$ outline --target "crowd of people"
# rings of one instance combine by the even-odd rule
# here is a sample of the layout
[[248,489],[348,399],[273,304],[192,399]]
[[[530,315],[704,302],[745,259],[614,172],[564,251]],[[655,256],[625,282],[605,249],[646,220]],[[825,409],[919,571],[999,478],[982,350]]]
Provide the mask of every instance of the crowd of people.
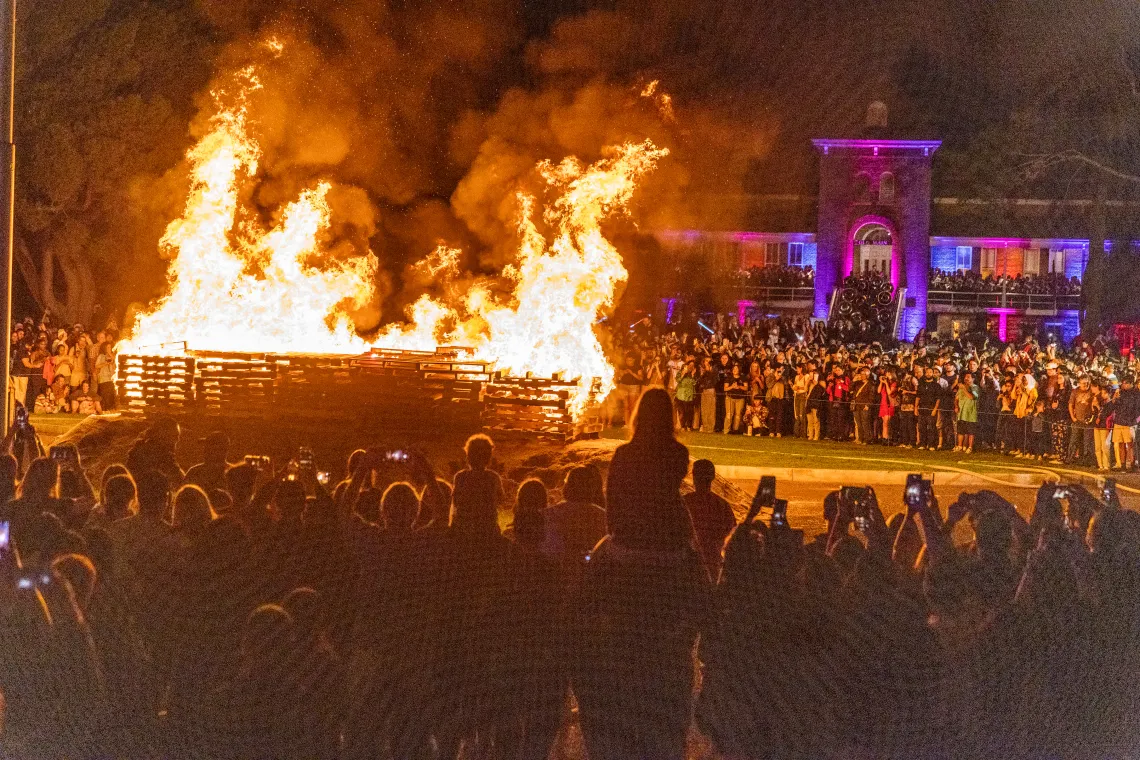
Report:
[[929,285],[930,291],[945,291],[975,293],[999,293],[1003,292],[1034,295],[1076,296],[1081,294],[1081,280],[1076,277],[1068,277],[1061,273],[1053,272],[1033,275],[1027,274],[992,276],[966,270],[947,272],[932,270]]
[[115,385],[117,332],[113,325],[93,334],[82,325],[56,326],[49,314],[37,323],[30,318],[15,323],[10,338],[10,373],[13,396],[28,412],[95,414],[116,410],[116,389]]
[[[222,433],[205,438],[201,461],[183,471],[177,423],[161,418],[91,484],[74,446],[55,447],[46,458],[0,456],[0,627],[3,755],[24,758],[546,758],[576,704],[577,723],[590,760],[682,760],[694,724],[725,758],[1093,758],[1134,756],[1140,745],[1140,549],[1140,515],[1122,510],[1113,493],[1044,487],[1028,521],[992,491],[965,495],[943,509],[927,481],[916,481],[897,510],[878,503],[871,489],[844,488],[820,505],[829,529],[809,538],[789,524],[775,484],[762,484],[744,521],[713,489],[715,469],[706,459],[690,467],[688,450],[675,438],[673,403],[663,389],[649,389],[636,405],[631,441],[615,449],[606,474],[593,464],[573,467],[556,489],[529,478],[508,498],[489,437],[468,439],[465,467],[445,480],[426,457],[409,450],[356,450],[336,475],[319,472],[309,449],[284,464],[249,455],[232,465],[229,441]],[[972,540],[955,546],[955,529]]]
[[664,387],[675,401],[677,429],[730,434],[784,436],[966,452],[983,450],[1094,467],[1103,471],[1138,467],[1134,443],[1140,412],[1140,392],[1135,385],[1140,369],[1135,356],[1123,357],[1107,341],[1078,342],[1068,350],[1030,338],[1018,344],[1003,344],[991,339],[939,341],[920,333],[915,344],[888,349],[878,343],[847,343],[843,327],[806,319],[754,320],[742,326],[732,317],[722,316],[698,335],[642,330],[628,335],[607,412],[611,425],[628,424],[635,400],[645,387]]
[[814,286],[814,270],[812,266],[781,265],[769,265],[764,267],[754,266],[739,272],[741,284],[752,287],[810,288]]

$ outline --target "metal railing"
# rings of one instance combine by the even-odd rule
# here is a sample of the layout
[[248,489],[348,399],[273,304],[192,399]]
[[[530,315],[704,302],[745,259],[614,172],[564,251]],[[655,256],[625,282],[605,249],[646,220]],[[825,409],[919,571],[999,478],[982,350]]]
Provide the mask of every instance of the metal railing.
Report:
[[1081,295],[1066,295],[1032,294],[1008,292],[984,292],[932,291],[927,293],[927,306],[938,306],[961,309],[1013,309],[1021,311],[1037,311],[1056,312],[1066,310],[1080,310]]
[[814,287],[775,287],[742,285],[740,289],[742,299],[764,303],[807,301],[814,301]]

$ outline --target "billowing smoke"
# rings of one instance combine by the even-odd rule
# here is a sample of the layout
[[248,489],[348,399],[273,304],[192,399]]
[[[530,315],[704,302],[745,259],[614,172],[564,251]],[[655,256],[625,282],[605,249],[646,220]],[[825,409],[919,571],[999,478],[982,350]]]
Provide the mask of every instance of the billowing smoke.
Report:
[[[517,250],[517,190],[539,191],[535,164],[574,155],[587,163],[601,157],[604,147],[648,138],[671,152],[639,190],[632,220],[619,222],[613,233],[627,257],[647,239],[644,232],[663,227],[732,227],[741,221],[744,178],[768,149],[771,130],[754,103],[719,93],[691,71],[672,79],[651,58],[670,55],[666,38],[652,51],[641,45],[639,26],[626,14],[592,12],[557,22],[543,38],[527,42],[521,10],[508,0],[458,4],[376,2],[372,0],[302,0],[273,4],[242,0],[199,0],[203,10],[227,41],[217,57],[218,82],[235,69],[254,64],[263,87],[250,96],[250,121],[263,152],[257,191],[246,202],[268,216],[319,179],[332,179],[333,251],[338,255],[358,255],[371,248],[385,273],[380,289],[384,319],[399,318],[406,306],[424,292],[442,295],[442,283],[418,263],[441,243],[463,250],[460,271],[491,275],[513,261]],[[210,100],[202,94],[203,113],[191,131],[204,131]],[[371,329],[380,311],[358,324]]]

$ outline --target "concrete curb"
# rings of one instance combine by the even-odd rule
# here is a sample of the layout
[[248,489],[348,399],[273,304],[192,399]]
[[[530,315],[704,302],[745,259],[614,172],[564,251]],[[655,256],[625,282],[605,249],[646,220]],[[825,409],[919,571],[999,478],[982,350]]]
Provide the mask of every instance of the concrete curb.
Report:
[[982,475],[953,470],[918,468],[911,470],[865,470],[763,467],[739,465],[717,465],[717,474],[731,480],[758,480],[763,476],[774,476],[782,482],[820,483],[849,483],[853,485],[904,485],[908,474],[920,472],[929,477],[932,472],[935,486],[941,485],[984,488],[993,486],[996,479],[1012,485],[1035,488],[1051,478],[1041,472],[1008,473],[1004,472]]

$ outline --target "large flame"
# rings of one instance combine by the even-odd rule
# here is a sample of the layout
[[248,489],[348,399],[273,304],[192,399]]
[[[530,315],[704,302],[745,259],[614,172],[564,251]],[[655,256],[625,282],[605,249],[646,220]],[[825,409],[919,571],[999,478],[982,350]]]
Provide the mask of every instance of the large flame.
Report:
[[[320,240],[330,224],[326,182],[309,189],[283,210],[278,226],[268,232],[244,228],[237,234],[240,188],[254,180],[260,151],[247,130],[244,92],[232,108],[219,108],[210,132],[189,152],[193,181],[183,217],[169,225],[161,244],[174,254],[169,272],[170,292],[153,310],[138,317],[126,350],[170,351],[161,344],[184,342],[192,350],[341,353],[362,351],[369,346],[430,351],[441,345],[468,346],[474,356],[511,375],[561,376],[578,384],[568,407],[577,418],[593,398],[605,396],[614,386],[614,374],[594,327],[612,308],[617,287],[628,277],[620,254],[599,228],[607,217],[625,211],[640,177],[668,152],[647,141],[610,148],[604,158],[588,166],[574,158],[537,166],[551,198],[541,217],[550,239],[539,229],[537,197],[520,192],[518,226],[520,246],[517,262],[502,273],[512,287],[509,297],[495,296],[491,281],[475,282],[463,296],[440,301],[424,295],[409,309],[407,325],[389,325],[371,342],[356,334],[348,311],[368,304],[374,297],[377,261],[371,254],[345,262],[321,260]],[[457,275],[458,250],[442,247],[418,265],[438,281]],[[246,89],[259,86],[251,70],[244,71]]]
[[260,87],[251,69],[240,72],[241,87],[234,106],[222,108],[225,92],[214,93],[220,108],[211,121],[211,130],[190,150],[191,188],[183,216],[169,225],[160,245],[172,255],[168,275],[170,291],[153,310],[138,316],[125,351],[162,350],[163,344],[184,342],[188,348],[202,350],[317,353],[362,351],[369,344],[357,335],[349,312],[373,301],[378,261],[370,254],[343,262],[322,257],[321,241],[329,226],[328,183],[319,183],[284,208],[276,227],[266,232],[251,224],[238,224],[240,190],[256,173],[260,151],[247,132],[246,92]]
[[[568,406],[577,418],[593,397],[603,397],[614,387],[614,371],[595,332],[595,323],[612,308],[617,287],[628,277],[619,252],[601,232],[600,225],[607,216],[624,211],[635,189],[637,180],[668,152],[648,141],[612,148],[609,156],[588,166],[571,157],[556,165],[543,161],[538,170],[556,197],[543,211],[543,220],[554,233],[549,242],[535,223],[536,198],[520,192],[519,230],[521,241],[518,262],[503,273],[514,282],[512,297],[505,303],[496,302],[485,285],[476,284],[456,309],[424,296],[411,307],[408,328],[390,328],[379,336],[377,344],[387,347],[429,349],[441,344],[472,346],[476,355],[493,363],[497,370],[514,375],[532,373],[543,378],[557,374],[578,383]],[[432,272],[454,260],[446,249],[433,254]]]

